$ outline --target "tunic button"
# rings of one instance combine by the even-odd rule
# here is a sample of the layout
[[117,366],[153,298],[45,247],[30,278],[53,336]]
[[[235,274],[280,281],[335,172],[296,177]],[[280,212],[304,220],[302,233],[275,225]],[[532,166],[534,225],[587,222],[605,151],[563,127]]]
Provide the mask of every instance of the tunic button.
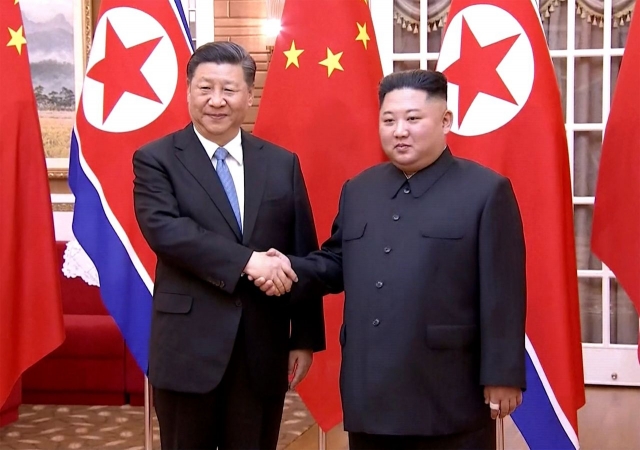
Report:
[[389,247],[385,247],[384,249],[384,253],[388,254],[389,252],[390,254],[391,248]]
[[409,194],[411,192],[410,187],[409,189],[408,187],[403,190],[403,191],[405,194]]
[[383,286],[383,282],[382,281],[378,281],[377,283],[376,281],[376,286],[377,288],[381,288]]
[[400,217],[398,214],[394,214],[392,217],[392,218],[394,221],[398,221]]
[[373,326],[378,326],[380,323],[379,319],[376,319],[372,322]]
[[236,306],[238,307],[242,306],[242,304],[241,300],[236,300],[235,303]]

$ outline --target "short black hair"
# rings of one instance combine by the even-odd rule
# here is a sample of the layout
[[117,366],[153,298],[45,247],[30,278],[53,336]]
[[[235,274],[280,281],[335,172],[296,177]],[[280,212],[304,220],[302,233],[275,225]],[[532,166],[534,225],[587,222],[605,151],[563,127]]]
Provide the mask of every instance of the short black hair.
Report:
[[198,66],[203,63],[230,64],[241,65],[244,75],[245,81],[250,88],[253,87],[255,81],[256,65],[255,61],[249,53],[241,46],[235,43],[226,41],[219,41],[205,44],[197,48],[191,56],[187,65],[187,81],[191,81]]
[[437,98],[447,101],[447,79],[441,72],[430,70],[414,69],[416,70],[410,70],[395,72],[384,77],[381,81],[378,88],[379,104],[381,106],[386,95],[390,92],[400,89],[412,89],[424,91],[429,98]]

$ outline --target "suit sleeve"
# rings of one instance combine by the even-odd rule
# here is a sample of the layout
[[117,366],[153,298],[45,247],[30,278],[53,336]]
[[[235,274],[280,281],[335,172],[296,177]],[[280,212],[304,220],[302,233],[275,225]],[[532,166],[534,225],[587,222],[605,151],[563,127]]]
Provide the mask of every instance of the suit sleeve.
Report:
[[480,315],[481,358],[480,381],[483,386],[508,386],[526,388],[525,364],[526,271],[525,242],[520,212],[509,179],[503,178],[489,197],[483,211],[480,222],[479,241]]
[[[291,301],[291,326],[290,349],[309,349],[316,352],[326,349],[322,294],[317,293],[310,293],[302,302]],[[310,203],[298,157],[294,154],[293,182],[295,209],[294,241],[293,254],[302,257],[318,249],[318,242]]]
[[252,253],[252,250],[202,227],[188,217],[181,217],[177,200],[173,192],[173,187],[164,167],[153,155],[152,151],[138,150],[133,156],[134,182],[134,205],[137,220],[143,235],[151,248],[159,257],[165,259],[229,293],[233,292]]
[[292,266],[299,279],[298,283],[294,284],[292,291],[293,296],[296,301],[300,301],[306,294],[323,295],[340,293],[344,290],[342,258],[342,233],[347,182],[343,186],[340,197],[339,210],[332,226],[330,238],[322,245],[321,249],[312,253],[305,258],[291,257]]

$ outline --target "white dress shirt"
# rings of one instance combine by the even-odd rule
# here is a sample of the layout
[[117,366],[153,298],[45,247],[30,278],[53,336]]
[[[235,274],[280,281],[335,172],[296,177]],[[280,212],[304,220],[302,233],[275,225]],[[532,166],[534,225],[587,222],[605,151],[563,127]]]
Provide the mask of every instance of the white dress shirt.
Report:
[[[241,138],[241,132],[238,130],[238,134],[227,144],[223,148],[227,149],[228,155],[225,160],[234,183],[240,211],[241,223],[244,224],[244,179],[243,152]],[[217,169],[217,161],[214,157],[215,152],[219,146],[215,143],[208,140],[197,131],[194,126],[195,133],[202,144],[209,158],[212,162],[214,169]]]

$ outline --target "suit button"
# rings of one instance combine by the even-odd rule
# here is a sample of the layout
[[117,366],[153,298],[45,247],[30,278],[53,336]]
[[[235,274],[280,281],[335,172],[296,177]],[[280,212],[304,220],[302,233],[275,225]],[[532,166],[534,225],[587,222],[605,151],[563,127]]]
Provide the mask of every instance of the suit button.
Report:
[[378,288],[384,287],[383,286],[383,282],[381,281],[377,281],[379,282],[376,282],[375,286]]
[[219,285],[222,289],[223,288],[225,287],[225,283],[224,281],[220,281]]
[[379,319],[375,319],[372,323],[372,325],[377,327],[380,323]]
[[392,218],[394,221],[398,221],[400,217],[398,214],[394,214],[392,217]]
[[384,249],[384,253],[388,254],[389,253],[391,252],[391,248],[389,247],[385,247]]
[[403,191],[405,194],[409,194],[411,192],[410,187],[409,189],[408,187],[403,190]]
[[235,301],[235,305],[238,307],[241,307],[242,305],[241,299],[240,301],[239,299]]

